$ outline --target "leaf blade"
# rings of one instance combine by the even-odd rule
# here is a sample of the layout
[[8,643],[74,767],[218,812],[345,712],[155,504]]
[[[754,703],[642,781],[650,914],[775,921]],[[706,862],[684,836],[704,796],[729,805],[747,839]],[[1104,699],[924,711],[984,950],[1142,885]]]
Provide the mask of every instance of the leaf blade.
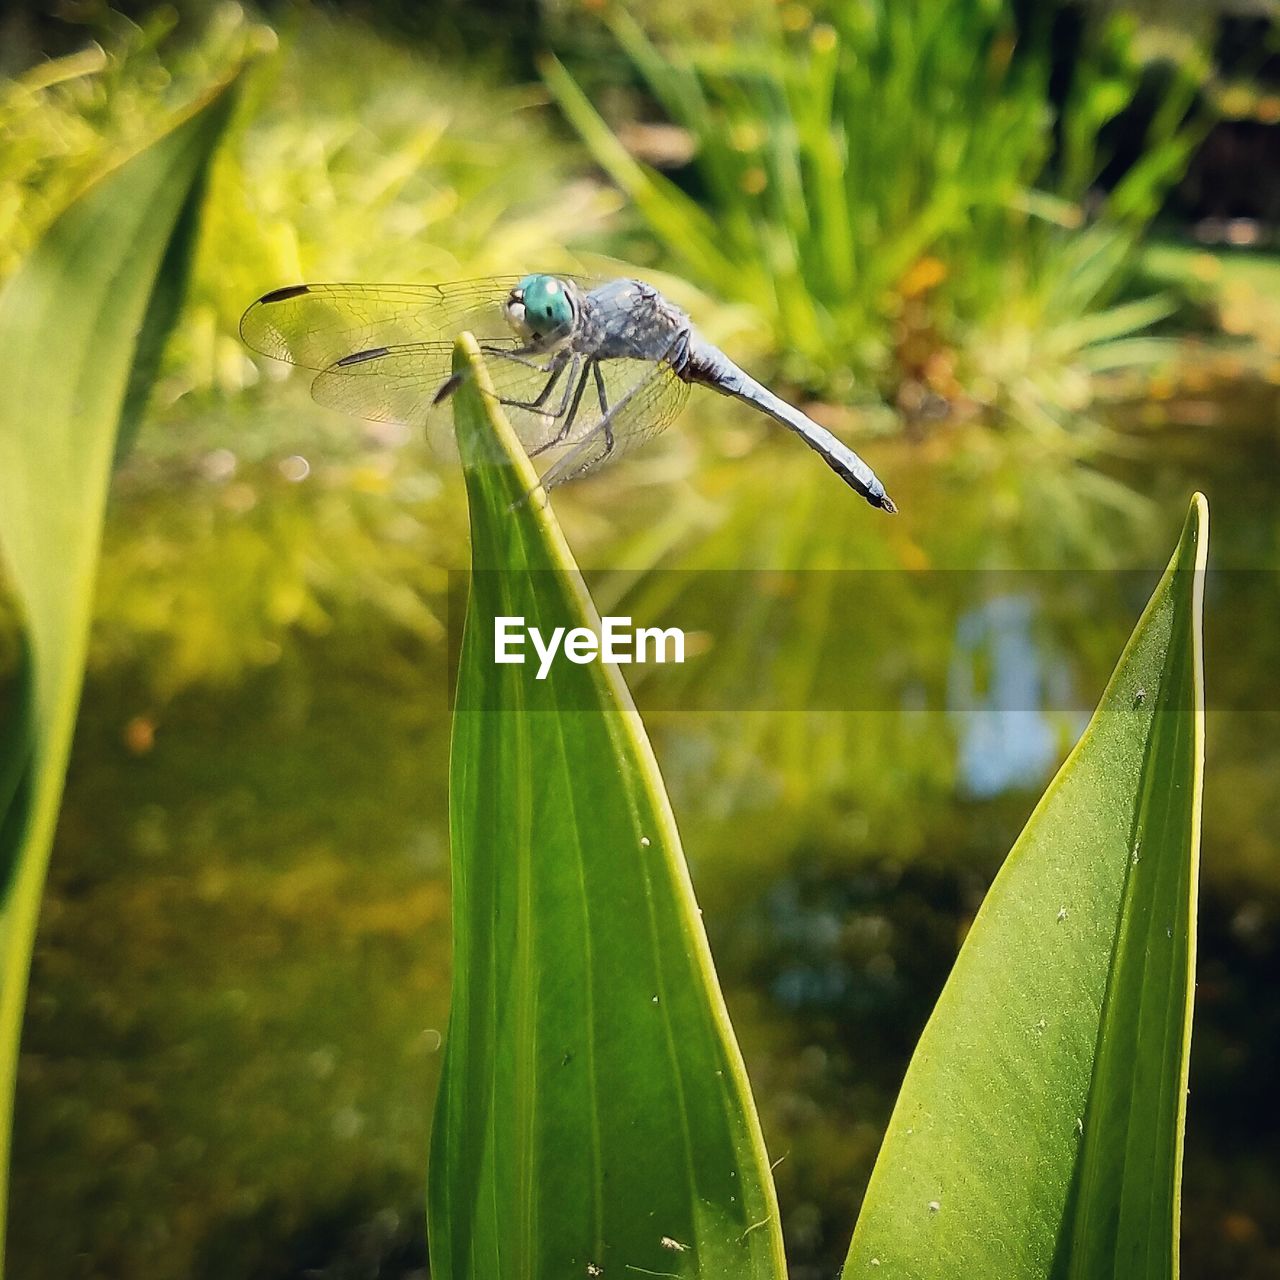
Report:
[[0,293],[0,378],[7,391],[0,413],[0,547],[25,623],[15,709],[1,726],[0,847],[4,893],[0,908],[0,1113],[0,1157],[7,1177],[13,1086],[31,947],[79,698],[107,485],[120,434],[137,418],[164,324],[174,319],[176,290],[162,263],[176,271],[182,264],[180,245],[205,166],[231,109],[233,77],[200,102],[177,126],[92,186],[60,216]]
[[[431,1155],[429,1226],[433,1273],[447,1278],[603,1274],[718,1274],[778,1278],[785,1274],[771,1178],[744,1071],[717,986],[672,817],[639,719],[616,669],[560,663],[540,682],[531,666],[497,665],[490,659],[494,616],[520,616],[543,628],[596,623],[594,611],[550,510],[534,502],[512,507],[537,483],[531,467],[484,389],[485,375],[473,341],[462,339],[454,368],[466,374],[455,409],[472,512],[474,574],[457,689],[451,789],[455,899],[455,990]],[[495,433],[511,466],[484,466]]]
[[[1208,508],[1197,494],[1177,549],[1123,654],[1089,727],[1036,808],[981,907],[909,1067],[850,1246],[843,1276],[997,1274],[1010,1277],[1176,1275],[1179,1182],[1189,1045],[1203,758],[1203,668],[1200,638]],[[1128,1099],[1137,1109],[1121,1126],[1117,1113]]]

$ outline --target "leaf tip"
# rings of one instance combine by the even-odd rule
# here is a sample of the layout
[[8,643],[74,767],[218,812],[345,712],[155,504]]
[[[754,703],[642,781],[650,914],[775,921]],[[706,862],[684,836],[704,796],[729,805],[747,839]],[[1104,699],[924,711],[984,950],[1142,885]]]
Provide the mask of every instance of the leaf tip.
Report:
[[1207,548],[1209,529],[1209,508],[1207,499],[1202,492],[1196,491],[1192,495],[1181,541],[1190,549],[1194,548],[1193,558],[1197,569],[1203,570],[1207,561]]
[[1192,495],[1189,515],[1198,529],[1207,532],[1209,513],[1208,501],[1204,493],[1197,490]]
[[481,355],[477,341],[469,331],[463,331],[456,336],[452,361],[452,369],[455,374],[464,374],[469,370],[482,364]]

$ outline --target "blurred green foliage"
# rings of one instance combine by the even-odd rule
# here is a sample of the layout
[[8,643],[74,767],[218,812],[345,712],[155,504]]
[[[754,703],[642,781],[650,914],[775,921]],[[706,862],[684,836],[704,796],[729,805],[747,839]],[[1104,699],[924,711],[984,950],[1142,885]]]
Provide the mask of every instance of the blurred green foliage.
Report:
[[[1064,107],[1055,116],[1050,91],[1052,6],[1021,31],[1004,0],[862,0],[856,4],[764,6],[756,22],[697,40],[673,33],[654,41],[638,8],[620,3],[605,10],[608,28],[667,117],[684,135],[625,124],[612,131],[559,63],[547,63],[547,82],[599,162],[634,202],[664,260],[713,294],[754,310],[785,377],[817,393],[846,402],[879,390],[907,420],[1001,408],[1019,425],[1069,425],[1093,395],[1090,373],[1151,358],[1156,348],[1124,341],[1165,316],[1169,304],[1157,298],[1123,300],[1141,237],[1182,170],[1202,125],[1190,112],[1206,66],[1192,46],[1170,42],[1145,51],[1132,20],[1114,18],[1093,30],[1075,63]],[[1110,158],[1107,132],[1144,84],[1148,54],[1171,59],[1141,154],[1098,208],[1096,184]],[[691,181],[666,177],[631,154],[665,147],[667,165],[689,163]]]
[[[150,672],[153,695],[163,700],[194,684],[233,686],[251,670],[276,663],[286,635],[317,636],[351,628],[381,637],[389,624],[411,647],[442,642],[448,566],[466,554],[450,496],[416,450],[368,447],[356,455],[341,440],[313,437],[283,447],[279,459],[239,459],[224,443],[187,461],[139,459],[122,475],[116,496],[131,512],[127,524],[109,528],[100,578],[102,599],[91,660],[97,670],[143,661]],[[293,411],[306,413],[306,401],[291,399]],[[280,431],[278,410],[270,425]]]
[[146,405],[165,340],[180,310],[209,160],[219,144],[234,102],[238,63],[168,129],[83,191],[50,225],[0,291],[0,378],[8,392],[0,418],[0,548],[23,616],[15,692],[0,730],[0,952],[0,1218],[8,1211],[12,1105],[31,956],[70,755],[86,660],[103,521],[111,473]]
[[[249,300],[272,286],[300,278],[413,280],[455,278],[514,269],[597,232],[618,199],[597,185],[575,177],[575,153],[554,137],[540,91],[506,85],[497,66],[451,67],[317,11],[299,10],[281,32],[279,55],[260,66],[212,177],[189,306],[169,359],[170,399],[193,390],[237,391],[258,377],[237,336],[238,318]],[[274,42],[274,34],[249,24],[238,5],[220,5],[195,36],[164,9],[137,26],[114,15],[99,33],[106,44],[41,65],[0,87],[0,274],[5,275],[75,190],[119,153],[137,144],[249,42]]]
[[197,266],[186,348],[175,353],[189,386],[234,389],[252,368],[237,335],[238,318],[249,300],[279,283],[303,279],[422,280],[454,279],[520,269],[532,259],[563,258],[563,247],[598,232],[617,197],[575,175],[575,154],[555,138],[538,92],[502,82],[498,67],[448,67],[353,27],[316,17],[284,33],[281,59],[265,70],[246,112],[243,132],[225,149],[211,189],[210,214]]
[[275,37],[265,28],[250,25],[237,4],[216,5],[198,40],[178,36],[175,13],[159,8],[139,25],[109,11],[85,33],[98,36],[74,54],[39,62],[17,78],[0,82],[0,279],[10,274],[55,217],[88,182],[154,137],[174,116],[251,51],[270,47]]

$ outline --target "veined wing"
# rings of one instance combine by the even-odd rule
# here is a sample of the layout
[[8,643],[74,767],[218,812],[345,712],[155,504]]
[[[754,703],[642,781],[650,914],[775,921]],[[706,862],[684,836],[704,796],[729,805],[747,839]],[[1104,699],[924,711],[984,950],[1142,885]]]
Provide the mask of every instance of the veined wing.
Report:
[[[318,374],[312,384],[312,397],[326,406],[367,419],[431,426],[433,443],[440,445],[442,432],[447,435],[453,419],[450,399],[436,405],[436,397],[451,376],[454,344],[451,340],[380,348],[346,357]],[[548,356],[511,358],[504,355],[520,345],[511,335],[482,343],[495,391],[527,449],[538,448],[556,429],[550,421],[564,406],[564,390],[571,370],[563,370],[553,385]]]
[[[668,363],[629,359],[591,360],[585,355],[566,352],[530,358],[514,354],[520,342],[510,335],[481,343],[496,397],[527,451],[534,457],[569,451],[553,465],[554,483],[586,472],[612,454],[620,454],[658,433],[677,415],[689,389]],[[432,445],[447,456],[456,452],[452,445],[452,408],[448,398],[437,405],[436,397],[451,375],[454,342],[435,341],[369,349],[347,355],[316,375],[311,392],[319,403],[367,419],[427,426]]]
[[[312,383],[312,395],[321,404],[364,418],[427,427],[432,446],[444,456],[453,456],[451,399],[436,404],[436,397],[451,376],[454,343],[441,341],[375,349],[345,357],[318,374]],[[533,455],[580,438],[600,419],[599,396],[593,375],[583,380],[587,362],[580,356],[515,356],[518,340],[509,336],[481,343],[496,397],[526,449]],[[627,361],[637,369],[631,375],[633,381],[653,367],[641,361]]]
[[[375,348],[346,355],[318,373],[311,385],[312,396],[318,403],[365,419],[419,425],[425,424],[436,395],[450,376],[454,345],[453,341],[434,341]],[[509,336],[498,340],[506,347],[515,347],[517,341]]]
[[326,370],[344,358],[366,351],[424,342],[451,342],[461,331],[470,330],[482,341],[512,337],[502,310],[502,303],[519,278],[514,275],[436,285],[399,285],[323,284],[290,286],[270,292],[250,306],[241,319],[240,334],[248,346],[265,355],[318,371]]

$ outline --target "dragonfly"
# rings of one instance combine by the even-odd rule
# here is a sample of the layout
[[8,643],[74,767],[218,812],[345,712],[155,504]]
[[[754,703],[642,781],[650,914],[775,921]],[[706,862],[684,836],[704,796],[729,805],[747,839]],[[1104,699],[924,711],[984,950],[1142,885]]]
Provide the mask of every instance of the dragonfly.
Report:
[[462,380],[451,372],[454,338],[470,330],[486,357],[496,395],[530,456],[556,455],[539,480],[544,491],[581,476],[657,435],[678,415],[695,383],[755,407],[800,437],[846,483],[874,507],[891,514],[897,509],[872,469],[839,438],[753,378],[698,332],[687,315],[648,283],[632,279],[596,281],[572,275],[539,273],[433,285],[297,284],[271,290],[251,305],[241,319],[241,338],[255,351],[314,372],[312,395],[319,403],[371,420],[431,427]]

